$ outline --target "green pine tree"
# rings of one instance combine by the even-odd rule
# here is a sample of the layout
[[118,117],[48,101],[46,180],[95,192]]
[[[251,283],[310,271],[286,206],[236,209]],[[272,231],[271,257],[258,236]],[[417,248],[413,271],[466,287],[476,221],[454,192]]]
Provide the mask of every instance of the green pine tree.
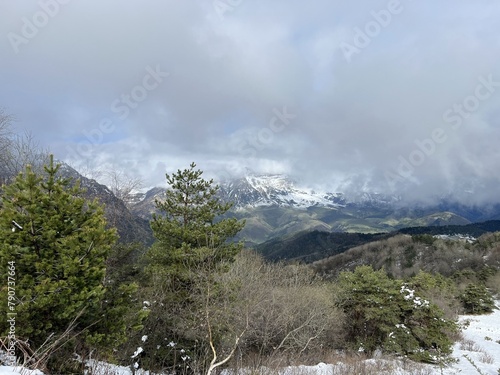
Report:
[[495,308],[495,303],[493,298],[491,294],[486,287],[482,284],[478,284],[470,283],[466,287],[463,293],[459,297],[463,305],[466,314],[485,314],[493,312]]
[[354,345],[355,349],[371,352],[378,349],[390,353],[405,355],[412,359],[427,362],[446,362],[452,350],[452,341],[449,337],[459,331],[454,321],[445,319],[443,311],[433,303],[419,296],[415,289],[399,280],[390,279],[383,270],[374,271],[371,266],[361,266],[356,268],[354,272],[342,272],[339,276],[339,283],[342,292],[338,297],[340,307],[344,310],[346,316],[348,339]]
[[101,358],[109,361],[122,360],[128,356],[121,350],[126,348],[127,341],[143,327],[143,321],[149,315],[149,310],[143,308],[143,300],[138,298],[141,293],[138,283],[140,265],[137,260],[138,254],[143,251],[142,245],[136,243],[128,244],[116,243],[112,248],[106,262],[106,276],[104,282],[106,288],[104,296],[100,302],[99,308],[92,311],[84,316],[86,326],[91,325],[86,340],[89,347],[98,349],[98,353]]
[[400,322],[400,309],[397,301],[401,299],[397,281],[389,278],[383,270],[374,271],[371,266],[361,266],[356,268],[354,272],[342,272],[339,276],[339,283],[342,292],[339,297],[340,305],[348,317],[347,335],[351,340],[356,349],[372,352],[378,348],[383,348],[390,334]]
[[[55,166],[52,155],[43,175],[36,175],[29,166],[9,185],[3,187],[0,209],[0,278],[7,280],[9,262],[15,265],[15,305],[11,311],[7,309],[7,288],[3,287],[0,292],[1,308],[0,314],[6,316],[7,311],[16,312],[16,336],[28,340],[35,350],[50,337],[57,338],[74,322],[73,335],[97,323],[88,319],[100,309],[106,290],[104,285],[106,257],[117,237],[115,229],[107,229],[103,208],[97,201],[87,202],[82,195],[83,191],[78,184],[58,177],[59,164]],[[0,324],[0,332],[5,335],[9,328],[3,318]],[[82,336],[92,335],[92,329],[84,331]]]
[[221,202],[217,196],[218,186],[211,180],[202,179],[202,170],[195,170],[196,165],[192,163],[189,168],[165,177],[169,186],[164,201],[156,201],[156,206],[160,214],[154,215],[151,225],[156,241],[147,255],[149,263],[147,272],[153,285],[152,297],[156,302],[151,313],[146,333],[158,336],[150,340],[151,348],[147,350],[147,354],[163,361],[172,353],[171,348],[156,349],[159,340],[172,340],[187,349],[193,349],[207,338],[206,315],[203,311],[208,300],[216,300],[217,290],[217,275],[224,272],[242,248],[242,244],[229,241],[243,228],[244,223],[232,218],[221,218],[233,205]]
[[193,169],[197,166],[193,162],[189,168],[171,175],[166,175],[167,182],[171,189],[166,189],[166,197],[164,201],[156,200],[156,208],[161,214],[153,216],[151,225],[156,241],[149,253],[152,263],[152,267],[157,271],[167,273],[179,282],[190,281],[189,269],[209,260],[220,264],[228,260],[233,260],[241,249],[241,245],[229,242],[245,225],[233,218],[219,219],[232,207],[231,203],[222,203],[217,196],[218,186],[214,186],[213,180],[204,180],[201,176],[203,171]]

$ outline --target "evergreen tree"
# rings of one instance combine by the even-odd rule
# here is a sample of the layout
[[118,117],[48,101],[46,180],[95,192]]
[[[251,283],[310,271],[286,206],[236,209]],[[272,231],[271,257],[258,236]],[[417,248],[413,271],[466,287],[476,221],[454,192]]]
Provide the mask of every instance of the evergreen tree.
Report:
[[86,341],[91,348],[97,348],[101,357],[108,360],[119,360],[128,357],[122,350],[118,351],[117,348],[123,349],[129,338],[143,328],[143,321],[149,315],[149,310],[143,308],[142,300],[137,297],[141,294],[138,283],[140,265],[137,258],[143,251],[143,246],[137,243],[127,244],[116,243],[112,248],[106,260],[106,273],[104,284],[106,288],[104,296],[100,302],[99,308],[84,316],[86,325],[91,325]]
[[[195,170],[196,165],[192,163],[189,168],[170,175],[166,173],[166,179],[170,188],[166,190],[164,201],[156,201],[156,206],[160,214],[154,216],[151,225],[156,241],[148,253],[149,264],[147,272],[153,285],[153,299],[157,301],[151,314],[147,334],[156,334],[158,340],[172,340],[186,348],[193,348],[206,340],[207,333],[203,331],[207,326],[206,304],[216,298],[217,288],[217,275],[227,270],[227,265],[233,261],[243,245],[229,241],[243,228],[244,224],[233,218],[221,218],[233,205],[221,202],[217,196],[218,186],[214,186],[213,180],[202,179],[202,170]],[[155,357],[163,361],[172,351],[171,347],[158,350],[154,339],[149,342]]]
[[471,283],[467,285],[464,291],[460,296],[460,299],[463,305],[466,314],[484,314],[493,312],[493,309],[495,309],[495,303],[493,298],[486,287],[482,284],[477,284]]
[[356,268],[354,272],[342,272],[339,277],[339,281],[342,292],[339,297],[339,304],[345,312],[349,339],[356,348],[369,352],[379,349],[391,353],[405,355],[415,360],[429,362],[445,362],[452,349],[452,341],[449,336],[459,331],[455,322],[444,318],[444,312],[434,304],[418,296],[414,289],[398,280],[390,279],[383,270],[375,271],[369,266],[361,266]]
[[149,254],[155,271],[164,272],[180,283],[189,282],[189,270],[209,260],[220,264],[228,260],[233,260],[241,249],[241,245],[227,242],[232,238],[243,228],[244,224],[233,218],[219,219],[232,207],[231,203],[222,203],[216,196],[219,187],[214,185],[213,180],[204,180],[201,176],[203,172],[199,170],[193,170],[196,166],[193,162],[189,168],[171,175],[166,175],[167,182],[171,189],[166,189],[166,197],[164,201],[156,200],[156,208],[162,214],[153,216],[151,226],[156,240]]
[[[80,337],[90,337],[95,331],[84,329],[96,325],[93,315],[105,320],[98,312],[106,292],[104,284],[106,256],[117,237],[114,229],[107,229],[103,208],[97,201],[87,202],[82,195],[83,191],[77,183],[57,177],[60,165],[55,165],[52,155],[43,175],[36,175],[29,166],[15,178],[12,184],[3,187],[0,210],[0,278],[7,280],[7,263],[15,264],[15,303],[16,321],[16,336],[27,339],[35,350],[51,336],[55,338],[64,333],[69,326],[73,325],[73,333],[85,331]],[[4,318],[0,324],[0,330],[4,335],[9,329]],[[2,288],[0,295],[2,301],[7,301],[7,290]],[[2,302],[0,314],[6,316],[6,303]]]
[[393,280],[388,278],[383,270],[374,271],[370,266],[361,266],[356,268],[354,272],[342,272],[339,276],[339,283],[342,292],[339,297],[341,306],[346,314],[347,334],[357,349],[370,352],[378,348],[383,348],[389,335],[400,322],[400,312],[399,305],[396,301],[400,299],[398,284]]

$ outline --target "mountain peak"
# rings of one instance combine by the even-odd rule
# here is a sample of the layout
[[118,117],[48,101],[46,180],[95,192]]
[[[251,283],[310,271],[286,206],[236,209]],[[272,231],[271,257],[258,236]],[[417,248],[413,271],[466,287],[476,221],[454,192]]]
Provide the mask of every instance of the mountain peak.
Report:
[[225,200],[233,202],[236,208],[254,207],[261,206],[284,206],[298,208],[305,208],[313,206],[338,207],[344,204],[341,194],[323,193],[319,193],[309,189],[297,187],[295,181],[286,175],[278,174],[263,175],[249,174],[241,178],[235,179],[221,185],[221,195]]

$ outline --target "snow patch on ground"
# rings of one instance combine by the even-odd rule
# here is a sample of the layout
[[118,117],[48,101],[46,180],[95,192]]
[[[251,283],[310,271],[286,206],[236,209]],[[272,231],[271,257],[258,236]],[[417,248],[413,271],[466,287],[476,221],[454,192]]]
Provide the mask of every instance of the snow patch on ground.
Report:
[[0,375],[11,375],[15,374],[30,375],[43,375],[42,371],[36,370],[28,370],[21,367],[4,366],[0,366]]

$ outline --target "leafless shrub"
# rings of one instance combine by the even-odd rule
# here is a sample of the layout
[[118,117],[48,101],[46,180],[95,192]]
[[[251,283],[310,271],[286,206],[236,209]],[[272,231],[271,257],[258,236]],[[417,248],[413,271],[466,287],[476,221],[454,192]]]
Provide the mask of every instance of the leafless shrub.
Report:
[[494,362],[494,358],[488,353],[483,350],[479,358],[479,359],[482,363],[489,364],[493,364]]
[[480,346],[476,344],[473,340],[467,339],[465,339],[460,342],[460,349],[463,350],[473,352],[481,352],[482,350]]
[[342,333],[343,314],[333,305],[334,289],[316,279],[313,272],[309,267],[300,265],[268,264],[258,254],[244,251],[227,274],[224,285],[239,285],[237,301],[246,301],[251,307],[248,313],[248,328],[240,344],[240,351],[245,354],[244,362],[253,361],[252,368],[260,368],[265,357],[275,367],[288,365],[291,359],[306,358],[309,352],[316,352],[326,346],[338,343]]
[[[491,293],[493,295],[500,296],[500,271],[497,271],[497,273],[489,278],[486,283],[486,286]],[[500,244],[498,247],[498,255],[497,253],[498,260],[494,260],[499,266],[498,266],[500,270],[500,246]],[[493,259],[490,258],[487,260],[493,262]]]
[[[32,348],[28,340],[17,337],[15,347],[18,352],[22,353],[22,360],[18,359],[18,363],[23,367],[27,369],[37,369],[42,371],[48,373],[47,365],[50,358],[54,356],[61,348],[71,340],[79,335],[74,333],[74,331],[77,326],[78,321],[84,311],[83,309],[71,322],[63,333],[56,335],[52,334],[48,336],[44,343],[37,348]],[[8,342],[7,338],[0,338],[0,349],[7,350],[7,346]]]
[[139,190],[143,186],[143,182],[141,178],[129,176],[128,174],[122,171],[114,170],[103,171],[103,176],[106,181],[110,189],[114,194],[117,197],[127,203],[130,199],[135,191]]

